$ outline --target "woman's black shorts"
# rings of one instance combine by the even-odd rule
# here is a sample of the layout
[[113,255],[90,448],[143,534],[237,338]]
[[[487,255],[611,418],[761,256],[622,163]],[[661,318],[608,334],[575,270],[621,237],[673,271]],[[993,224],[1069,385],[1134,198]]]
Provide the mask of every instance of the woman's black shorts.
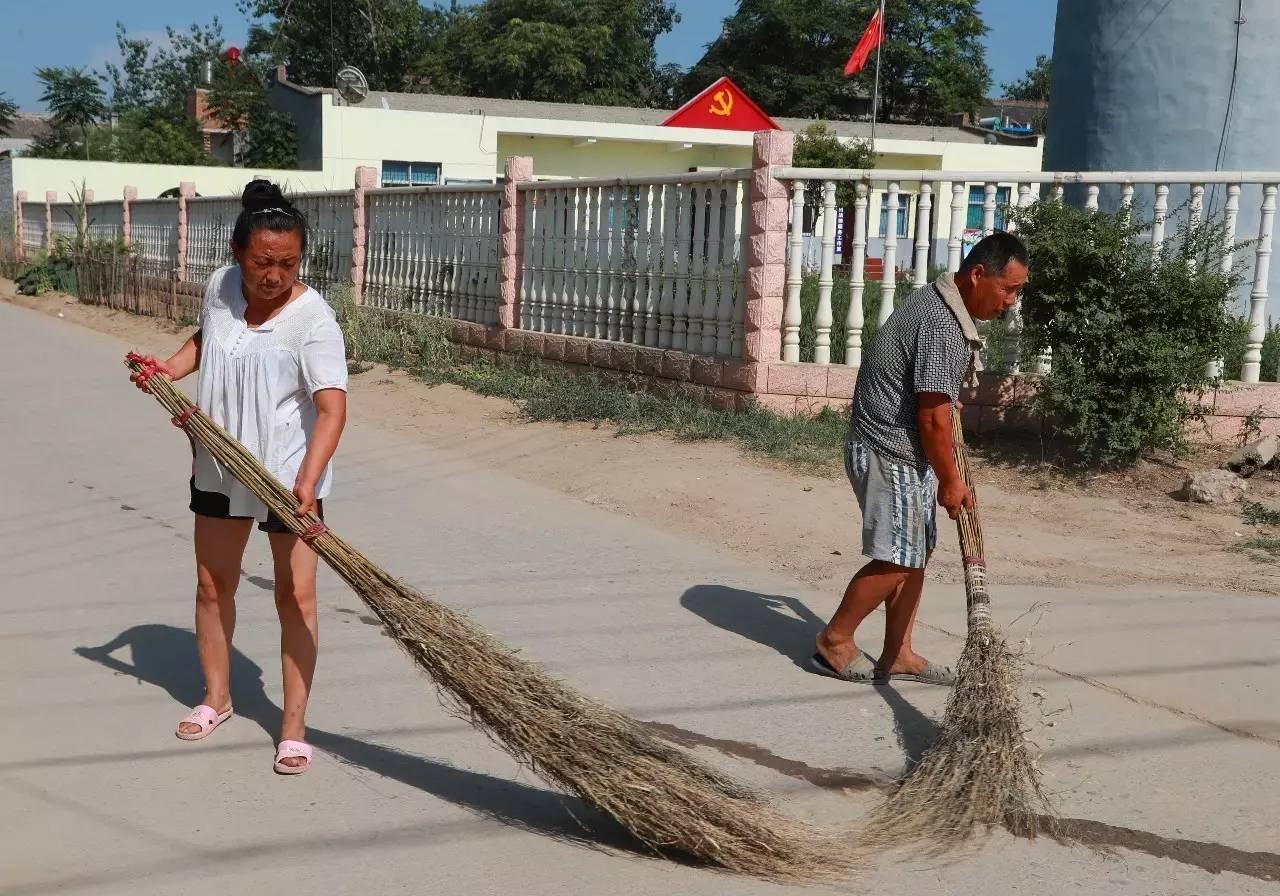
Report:
[[[221,493],[203,491],[196,488],[193,476],[190,481],[190,510],[197,515],[221,519],[248,519],[252,517],[236,517],[229,514],[229,498]],[[287,534],[291,532],[274,513],[269,512],[266,520],[258,524],[258,530],[268,533]],[[323,501],[316,499],[316,515],[323,520]]]

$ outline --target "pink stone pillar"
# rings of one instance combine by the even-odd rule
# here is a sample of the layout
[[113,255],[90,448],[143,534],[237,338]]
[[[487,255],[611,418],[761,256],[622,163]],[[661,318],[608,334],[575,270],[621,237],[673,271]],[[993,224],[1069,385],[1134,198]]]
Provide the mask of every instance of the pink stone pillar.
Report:
[[19,261],[25,259],[24,222],[24,204],[27,198],[27,193],[24,191],[18,191],[15,198],[16,245],[15,250],[16,256]]
[[514,329],[519,327],[523,253],[524,249],[524,205],[527,196],[518,189],[519,184],[533,181],[533,159],[525,155],[506,158],[504,171],[505,179],[501,205],[500,230],[500,270],[498,315],[500,328]]
[[749,220],[744,337],[744,360],[759,362],[778,362],[781,356],[789,208],[789,194],[785,183],[772,176],[771,166],[791,166],[795,137],[792,132],[776,131],[757,132],[754,137]]
[[137,188],[132,186],[126,186],[123,191],[122,214],[122,244],[127,248],[132,245],[132,204],[137,198]]
[[370,166],[358,166],[355,173],[352,207],[353,211],[351,274],[354,304],[363,304],[367,234],[366,192],[377,187],[378,170]]
[[53,216],[52,207],[57,201],[58,195],[56,191],[47,191],[45,203],[45,231],[44,244],[46,252],[52,252],[54,245]]
[[185,282],[187,269],[188,229],[188,200],[195,196],[195,184],[191,182],[180,182],[177,215],[177,241],[176,278],[178,282]]

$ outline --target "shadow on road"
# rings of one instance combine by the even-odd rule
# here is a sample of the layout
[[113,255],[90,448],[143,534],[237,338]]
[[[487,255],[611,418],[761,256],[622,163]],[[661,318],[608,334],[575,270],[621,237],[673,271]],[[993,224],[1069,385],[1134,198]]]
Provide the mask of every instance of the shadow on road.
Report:
[[[309,727],[308,739],[315,747],[343,761],[421,790],[473,812],[516,827],[588,847],[648,855],[652,854],[620,825],[579,798],[510,781],[414,755],[389,747]],[[101,647],[75,647],[75,653],[114,671],[162,688],[182,707],[195,706],[203,696],[203,683],[198,664],[194,633],[167,625],[150,624],[131,627]],[[281,719],[281,710],[265,693],[261,667],[233,647],[231,655],[231,686],[236,714],[255,723],[274,739]],[[117,659],[113,654],[127,647],[131,652],[132,665]]]
[[[777,651],[800,669],[813,674],[809,664],[817,637],[826,623],[798,599],[786,596],[770,595],[718,585],[697,585],[686,590],[680,599],[683,607],[715,626]],[[886,702],[893,714],[895,732],[909,766],[917,762],[939,734],[937,724],[918,710],[890,685],[849,684],[850,688],[871,687]]]

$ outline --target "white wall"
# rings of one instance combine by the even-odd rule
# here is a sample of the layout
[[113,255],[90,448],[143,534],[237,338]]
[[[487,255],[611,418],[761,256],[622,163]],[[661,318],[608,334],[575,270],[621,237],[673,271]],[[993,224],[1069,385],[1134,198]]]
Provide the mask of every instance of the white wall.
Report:
[[12,159],[13,191],[26,191],[30,200],[43,200],[46,190],[57,190],[60,201],[69,201],[82,184],[93,191],[97,200],[122,199],[124,186],[137,186],[139,199],[153,198],[185,181],[194,182],[199,195],[239,195],[247,183],[256,177],[267,177],[291,192],[330,189],[351,189],[353,174],[339,182],[326,172],[314,171],[255,169],[225,167],[175,166],[21,158]]

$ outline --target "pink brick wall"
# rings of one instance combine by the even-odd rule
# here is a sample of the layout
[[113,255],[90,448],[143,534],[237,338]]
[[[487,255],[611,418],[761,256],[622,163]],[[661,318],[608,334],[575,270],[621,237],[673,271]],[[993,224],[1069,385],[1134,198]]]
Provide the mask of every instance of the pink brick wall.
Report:
[[377,187],[378,170],[370,166],[360,166],[355,170],[353,198],[352,206],[353,210],[351,279],[354,303],[359,304],[363,303],[364,282],[367,234],[366,191]]
[[518,184],[533,180],[533,161],[531,157],[517,156],[506,159],[504,172],[505,180],[502,198],[500,225],[500,245],[499,300],[498,310],[499,326],[508,329],[518,327],[520,319],[520,310],[519,306],[524,244],[524,212],[523,205],[526,195],[517,190]]
[[766,362],[778,361],[781,354],[781,329],[784,301],[786,246],[789,211],[788,189],[784,183],[772,177],[770,167],[791,165],[795,134],[784,131],[767,131],[755,133],[751,179],[744,322],[744,358],[749,361]]
[[188,218],[188,200],[195,196],[195,184],[191,182],[181,182],[179,188],[177,234],[177,255],[176,266],[178,282],[185,282],[187,266]]
[[47,191],[45,203],[45,250],[50,252],[53,248],[53,226],[52,205],[58,202],[58,195],[56,191]]
[[137,198],[138,189],[133,186],[126,186],[123,191],[122,212],[122,242],[127,247],[132,244],[132,204]]

